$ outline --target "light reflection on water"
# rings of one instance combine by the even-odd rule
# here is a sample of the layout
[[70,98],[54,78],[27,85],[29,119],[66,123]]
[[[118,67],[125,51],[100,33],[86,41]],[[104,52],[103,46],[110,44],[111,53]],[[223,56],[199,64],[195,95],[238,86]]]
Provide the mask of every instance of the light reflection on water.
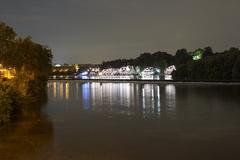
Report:
[[[200,159],[229,159],[229,157],[235,157],[231,159],[239,159],[240,127],[240,111],[239,104],[240,86],[230,85],[168,84],[119,83],[83,83],[79,81],[49,81],[48,86],[48,103],[35,112],[30,111],[23,114],[23,116],[11,124],[0,130],[0,160],[16,159],[19,160],[40,160],[44,159],[53,160],[77,160],[81,159],[88,160],[135,160],[158,159],[196,159],[196,155]],[[37,108],[37,106],[31,106],[31,108]]]
[[65,99],[68,100],[69,98],[69,82],[66,82],[65,85]]
[[167,111],[168,109],[167,113],[170,114],[167,116],[172,117],[174,117],[176,114],[176,89],[174,85],[170,84],[168,85],[166,85],[165,90],[166,99],[167,107]]
[[[146,118],[154,116],[156,117],[160,117],[162,112],[167,112],[166,114],[170,117],[174,117],[176,114],[176,89],[174,85],[165,85],[161,86],[157,84],[126,83],[115,83],[89,82],[83,83],[76,81],[54,81],[51,83],[49,83],[49,87],[53,87],[49,91],[50,99],[57,101],[62,101],[66,102],[71,101],[79,101],[79,104],[83,109],[97,111],[97,112],[106,111],[110,113],[120,113],[130,115],[140,114],[142,117]],[[160,105],[162,100],[165,102],[164,106]],[[166,108],[162,110],[161,106]]]

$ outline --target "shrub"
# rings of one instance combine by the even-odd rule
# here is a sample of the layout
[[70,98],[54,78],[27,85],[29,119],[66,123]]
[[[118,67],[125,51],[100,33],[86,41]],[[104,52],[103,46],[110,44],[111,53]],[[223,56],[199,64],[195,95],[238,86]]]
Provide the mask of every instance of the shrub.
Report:
[[21,96],[19,92],[15,89],[11,82],[7,81],[9,82],[1,81],[0,79],[0,125],[1,125],[7,122],[11,119],[13,113],[17,110],[20,105],[21,100]]

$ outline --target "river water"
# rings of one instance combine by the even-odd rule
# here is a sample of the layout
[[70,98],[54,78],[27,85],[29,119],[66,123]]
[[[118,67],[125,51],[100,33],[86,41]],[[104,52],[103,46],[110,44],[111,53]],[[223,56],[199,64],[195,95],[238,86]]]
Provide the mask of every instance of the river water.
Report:
[[240,85],[212,84],[155,84],[133,83],[114,83],[108,82],[104,83],[96,82],[62,81],[49,81],[48,86],[48,102],[38,111],[26,111],[19,119],[0,129],[0,160],[78,160],[125,160],[156,159],[240,159]]

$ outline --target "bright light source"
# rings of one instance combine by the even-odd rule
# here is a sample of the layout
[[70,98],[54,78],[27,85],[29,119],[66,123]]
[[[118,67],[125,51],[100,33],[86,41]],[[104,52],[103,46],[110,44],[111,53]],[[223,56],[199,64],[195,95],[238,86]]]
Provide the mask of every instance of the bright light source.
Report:
[[194,61],[196,61],[202,59],[204,51],[201,49],[199,49],[193,53],[193,57],[192,57]]
[[176,69],[175,65],[173,65],[168,67],[167,67],[164,72],[165,75],[171,75],[173,71],[176,71]]
[[55,67],[61,67],[61,65],[59,64],[55,64]]
[[3,65],[0,64],[0,77],[1,77],[5,78],[10,79],[14,78],[16,73],[15,69],[9,68],[4,68]]
[[79,75],[83,76],[87,76],[88,74],[88,72],[86,71],[84,72],[83,72]]

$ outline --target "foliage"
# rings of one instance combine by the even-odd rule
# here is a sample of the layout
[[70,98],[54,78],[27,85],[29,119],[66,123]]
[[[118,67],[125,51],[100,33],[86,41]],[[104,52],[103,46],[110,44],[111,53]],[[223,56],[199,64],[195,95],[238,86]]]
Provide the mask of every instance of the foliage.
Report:
[[209,47],[205,47],[204,49],[203,58],[211,56],[215,55],[214,54],[212,48],[208,46]]
[[240,80],[240,60],[239,55],[240,57],[240,53],[239,49],[235,48],[232,48],[228,50],[221,53],[217,53],[213,54],[209,53],[207,55],[203,56],[203,59],[196,61],[192,61],[188,63],[184,63],[180,65],[179,66],[174,74],[174,78],[177,79],[199,80],[208,80],[206,81],[213,80],[211,81],[226,80],[231,81],[236,80]]
[[52,66],[52,54],[51,50],[47,47],[37,43],[33,42],[30,37],[24,38],[17,37],[17,36],[13,29],[4,23],[0,23],[0,64],[2,64],[6,67],[10,67],[16,69],[16,74],[14,80],[7,80],[7,82],[0,81],[0,125],[10,120],[12,114],[19,109],[20,103],[27,99],[37,99],[46,93],[46,87],[49,73],[51,72]]
[[240,56],[239,54],[236,60],[232,69],[232,75],[233,79],[238,80],[240,80]]
[[141,55],[134,59],[119,59],[111,61],[103,62],[101,66],[101,69],[112,68],[118,68],[129,65],[137,67],[137,66],[141,68],[139,69],[142,70],[146,67],[157,67],[161,69],[162,71],[168,66],[173,64],[174,59],[172,55],[165,52],[162,52],[161,51],[151,54],[152,53],[147,53],[139,54]]
[[[0,38],[0,63],[7,67],[13,67],[16,71],[15,85],[22,93],[22,94],[27,96],[35,94],[35,92],[31,92],[39,89],[34,89],[34,87],[39,88],[44,88],[46,83],[35,83],[38,81],[42,81],[43,79],[47,81],[49,73],[51,72],[52,66],[52,54],[51,50],[47,47],[39,44],[32,41],[30,37],[22,38],[16,37],[16,35],[12,28],[3,23],[0,23],[0,35],[2,35]],[[43,90],[39,90],[39,94],[40,92]]]
[[0,125],[9,121],[11,117],[12,114],[17,110],[20,105],[21,99],[22,99],[21,95],[18,90],[16,90],[13,86],[12,82],[4,82],[0,80]]
[[191,60],[192,58],[190,54],[186,49],[181,49],[177,50],[177,51],[174,57],[174,64],[178,67],[180,65],[185,64]]

